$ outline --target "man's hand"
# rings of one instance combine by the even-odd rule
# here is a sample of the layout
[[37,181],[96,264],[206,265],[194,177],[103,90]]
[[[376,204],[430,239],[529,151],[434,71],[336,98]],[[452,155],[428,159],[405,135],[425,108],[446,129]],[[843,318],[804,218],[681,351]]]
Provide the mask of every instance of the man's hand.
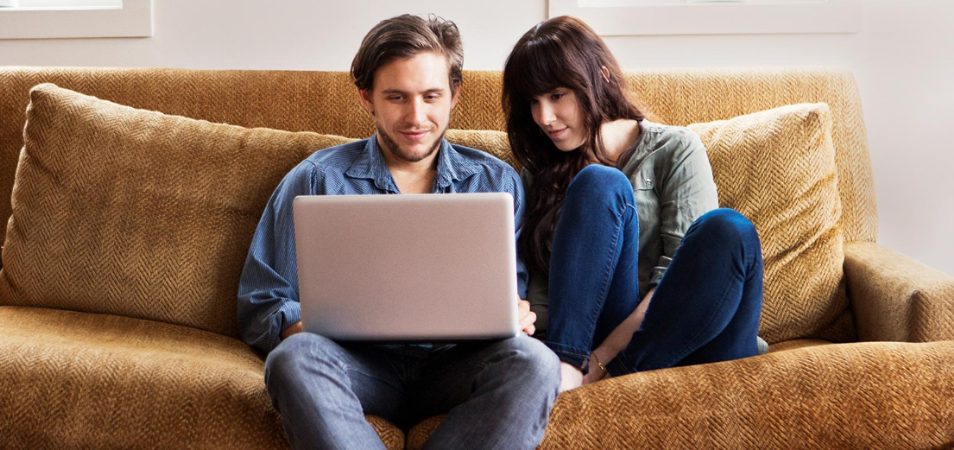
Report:
[[530,310],[530,304],[527,300],[518,299],[518,311],[519,323],[521,330],[527,334],[532,336],[535,332],[535,328],[534,324],[536,319],[536,314]]
[[283,330],[280,335],[282,340],[286,339],[290,336],[296,333],[303,331],[303,326],[301,321],[298,321]]

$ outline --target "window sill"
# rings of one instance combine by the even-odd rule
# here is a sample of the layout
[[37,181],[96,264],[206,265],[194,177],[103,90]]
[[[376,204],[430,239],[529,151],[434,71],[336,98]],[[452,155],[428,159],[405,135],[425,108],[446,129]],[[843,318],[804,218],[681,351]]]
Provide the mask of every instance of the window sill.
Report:
[[63,38],[139,37],[148,37],[153,35],[152,12],[152,0],[124,0],[121,8],[86,7],[70,8],[24,7],[0,8],[0,39],[40,39]]

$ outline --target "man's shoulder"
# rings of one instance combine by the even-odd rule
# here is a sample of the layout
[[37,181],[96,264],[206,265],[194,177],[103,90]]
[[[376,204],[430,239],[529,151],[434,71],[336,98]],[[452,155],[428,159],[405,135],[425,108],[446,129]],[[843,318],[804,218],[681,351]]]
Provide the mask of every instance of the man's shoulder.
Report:
[[368,139],[363,139],[337,145],[332,147],[317,150],[302,161],[301,165],[324,171],[342,171],[347,169],[358,157],[362,156],[366,148]]
[[457,154],[459,160],[455,163],[469,165],[510,177],[519,178],[515,169],[509,164],[486,151],[465,146],[451,143],[451,145]]

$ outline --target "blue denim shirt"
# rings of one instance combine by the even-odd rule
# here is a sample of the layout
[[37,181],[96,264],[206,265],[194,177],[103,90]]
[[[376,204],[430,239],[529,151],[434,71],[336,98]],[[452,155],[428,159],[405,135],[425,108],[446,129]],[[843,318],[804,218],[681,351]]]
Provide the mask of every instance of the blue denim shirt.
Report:
[[[241,337],[247,344],[267,353],[279,344],[281,331],[300,320],[298,281],[292,214],[292,200],[299,195],[381,194],[395,194],[399,192],[374,138],[341,145],[314,153],[291,170],[278,185],[267,204],[254,234],[239,283],[237,312]],[[518,237],[522,223],[524,197],[523,185],[517,173],[509,165],[482,151],[451,144],[443,140],[437,156],[437,172],[432,193],[507,192],[514,197],[515,223]],[[518,256],[518,291],[522,299],[526,297],[527,272]]]

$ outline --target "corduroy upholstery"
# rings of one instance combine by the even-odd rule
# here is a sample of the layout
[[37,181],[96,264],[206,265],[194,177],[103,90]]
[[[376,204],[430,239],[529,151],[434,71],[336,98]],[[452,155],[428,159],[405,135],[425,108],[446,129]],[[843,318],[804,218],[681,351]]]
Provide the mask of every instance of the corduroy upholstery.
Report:
[[[872,181],[859,100],[851,74],[821,70],[775,70],[771,71],[681,71],[629,73],[638,99],[657,121],[685,125],[727,119],[790,104],[823,102],[830,106],[830,140],[836,165],[844,247],[827,255],[837,268],[845,254],[841,288],[833,290],[829,298],[807,299],[831,307],[807,328],[775,335],[773,349],[790,349],[744,360],[642,373],[608,380],[562,395],[556,404],[543,446],[549,448],[629,448],[638,447],[807,448],[856,447],[933,448],[954,446],[954,393],[948,367],[954,356],[954,279],[875,245],[876,223]],[[0,395],[0,446],[61,447],[285,447],[279,422],[264,393],[261,358],[234,337],[234,310],[211,306],[209,323],[232,323],[229,327],[204,332],[201,325],[177,323],[169,305],[158,304],[142,318],[137,311],[64,311],[72,305],[13,306],[16,287],[0,292],[0,385],[13,387]],[[32,86],[46,81],[124,105],[241,126],[364,137],[371,132],[371,120],[358,106],[347,73],[140,69],[0,68],[0,216],[8,217],[16,163],[20,158],[28,93]],[[453,117],[451,140],[500,152],[507,144],[501,130],[499,73],[467,72],[464,95]],[[368,417],[390,449],[404,446],[404,433],[381,419]],[[441,419],[435,417],[409,432],[407,447],[418,448]],[[866,339],[939,342],[912,344],[876,342],[820,345],[819,336],[839,341]],[[215,265],[221,278],[235,277],[237,251]],[[290,164],[304,156],[291,147],[287,156],[277,151],[275,165]],[[3,265],[18,265],[16,251],[3,251]],[[824,107],[804,116],[825,126]],[[197,301],[225,305],[224,299],[200,296]],[[196,158],[184,149],[173,149],[181,160]],[[262,201],[272,188],[261,186]],[[822,208],[834,208],[833,203],[820,200]],[[733,170],[747,172],[740,162]]]

